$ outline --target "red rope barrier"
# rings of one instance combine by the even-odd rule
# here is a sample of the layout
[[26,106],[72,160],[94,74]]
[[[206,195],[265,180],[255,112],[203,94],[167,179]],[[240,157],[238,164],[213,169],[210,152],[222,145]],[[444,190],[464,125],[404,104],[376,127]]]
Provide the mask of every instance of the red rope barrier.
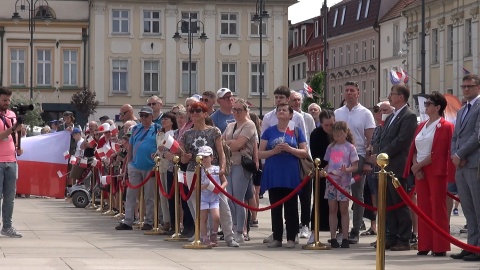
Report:
[[447,191],[447,196],[448,196],[454,200],[458,202],[460,202],[460,198],[451,193]]
[[172,199],[174,195],[174,190],[175,185],[172,185],[172,186],[168,194],[166,192],[161,182],[160,175],[158,171],[156,171],[156,178],[157,184],[159,188],[161,194],[168,199]]
[[480,253],[480,247],[476,246],[469,245],[453,237],[447,232],[442,229],[433,221],[413,202],[411,200],[406,193],[402,186],[395,188],[400,196],[406,203],[418,216],[424,220],[429,227],[435,230],[438,234],[451,243],[460,248],[467,251],[474,253]]
[[184,185],[179,183],[180,187],[180,194],[182,198],[184,201],[188,201],[193,193],[193,192],[195,189],[196,178],[196,174],[194,174],[192,179],[192,183],[189,190],[188,194],[185,194],[184,190],[185,189],[181,186]]
[[135,189],[137,189],[141,187],[147,183],[150,179],[150,178],[154,176],[154,171],[151,171],[147,176],[140,184],[136,185],[132,185],[129,181],[128,179],[125,181],[128,188]]
[[[333,186],[348,198],[354,202],[355,203],[371,211],[377,212],[377,208],[370,205],[364,203],[359,200],[351,195],[347,192],[332,179],[331,178],[331,177],[327,175],[326,178]],[[386,211],[390,211],[395,210],[401,207],[405,206],[405,202],[402,202],[397,204],[390,206],[386,208]],[[415,189],[414,187],[410,192],[409,197],[413,196]]]
[[311,178],[309,175],[305,177],[302,181],[299,186],[298,186],[289,194],[284,198],[277,202],[269,206],[260,208],[256,208],[244,203],[244,202],[240,201],[224,190],[211,176],[207,171],[206,174],[207,176],[217,189],[235,203],[239,205],[252,211],[257,211],[257,212],[269,210],[276,207],[285,202],[291,198],[300,191]]

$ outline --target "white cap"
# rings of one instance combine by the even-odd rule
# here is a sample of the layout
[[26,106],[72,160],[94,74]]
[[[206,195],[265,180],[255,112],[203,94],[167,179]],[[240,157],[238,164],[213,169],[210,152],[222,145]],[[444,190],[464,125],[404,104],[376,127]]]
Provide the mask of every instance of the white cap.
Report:
[[207,146],[201,146],[198,151],[198,154],[196,155],[205,156],[209,156],[213,155],[213,151],[211,147]]
[[217,98],[223,98],[225,94],[230,93],[232,93],[230,89],[226,88],[220,88],[217,92]]

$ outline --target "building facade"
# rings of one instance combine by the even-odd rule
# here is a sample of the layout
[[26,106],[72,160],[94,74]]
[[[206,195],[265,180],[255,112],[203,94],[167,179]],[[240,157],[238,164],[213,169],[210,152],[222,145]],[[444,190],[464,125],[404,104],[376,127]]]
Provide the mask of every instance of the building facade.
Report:
[[[251,0],[238,2],[224,1],[144,1],[128,0],[123,1],[93,0],[91,7],[91,47],[90,86],[97,94],[100,105],[96,116],[118,114],[120,105],[128,103],[138,108],[145,104],[148,96],[159,95],[167,108],[178,103],[183,103],[189,92],[189,67],[188,20],[192,19],[193,46],[191,50],[192,63],[191,68],[192,93],[201,93],[208,90],[215,91],[222,87],[229,87],[236,96],[249,100],[254,106],[259,107],[259,96],[260,69],[263,70],[264,83],[263,112],[268,111],[273,105],[273,91],[278,85],[287,85],[288,22],[287,18],[288,6],[296,2],[295,0],[282,1],[278,0],[267,1],[265,9],[271,16],[264,20],[262,26],[251,21],[256,12],[256,1]],[[262,27],[262,56],[263,68],[260,64],[260,27]],[[204,43],[198,39],[204,32],[208,38]],[[172,38],[177,31],[181,37],[178,43]]]
[[[457,1],[453,0],[439,1],[426,0],[426,36],[425,40],[426,48],[426,74],[425,89],[427,94],[433,91],[452,94],[462,99],[462,93],[460,87],[464,73],[469,72],[478,74],[480,66],[479,61],[479,3],[473,0]],[[420,51],[421,39],[421,1],[417,0],[403,10],[402,14],[407,20],[407,27],[403,36],[407,46],[407,60],[412,79],[420,81],[421,75],[421,55]],[[413,93],[420,93],[421,89],[419,84],[412,83],[411,88]]]
[[[30,79],[32,75],[33,95],[35,102],[42,104],[44,120],[58,119],[63,111],[70,110],[75,112],[75,108],[70,104],[71,95],[87,87],[88,81],[86,80],[88,61],[88,54],[87,43],[89,22],[88,17],[88,0],[60,1],[31,1],[36,5],[31,7],[27,5],[23,11],[21,6],[15,6],[15,1],[2,2],[2,7],[0,11],[0,35],[1,41],[0,68],[0,85],[8,87],[14,91],[14,98],[21,97],[28,101],[30,97]],[[30,50],[30,44],[29,11],[30,7],[33,11],[34,19],[33,48],[33,55]],[[14,12],[18,12],[18,20],[11,19]],[[47,13],[52,20],[39,19],[41,17],[46,18]],[[30,71],[33,66],[33,73]]]

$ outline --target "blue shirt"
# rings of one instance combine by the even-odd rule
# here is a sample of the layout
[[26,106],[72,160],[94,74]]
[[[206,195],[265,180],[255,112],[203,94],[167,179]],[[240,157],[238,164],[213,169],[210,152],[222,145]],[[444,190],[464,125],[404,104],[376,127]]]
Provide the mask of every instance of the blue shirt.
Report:
[[233,114],[229,114],[227,115],[221,112],[221,110],[216,110],[210,117],[212,120],[215,126],[219,128],[222,133],[224,132],[228,124],[234,122],[235,120]]
[[153,123],[147,130],[143,125],[140,124],[133,127],[131,136],[129,142],[132,147],[132,153],[133,158],[130,162],[133,167],[140,170],[150,170],[154,167],[155,163],[152,157],[152,154],[155,153],[157,148],[156,143],[156,134],[161,128],[157,125]]
[[159,117],[157,119],[153,119],[153,123],[157,124],[160,126],[160,130],[162,127],[161,118],[163,115],[163,113],[160,113]]

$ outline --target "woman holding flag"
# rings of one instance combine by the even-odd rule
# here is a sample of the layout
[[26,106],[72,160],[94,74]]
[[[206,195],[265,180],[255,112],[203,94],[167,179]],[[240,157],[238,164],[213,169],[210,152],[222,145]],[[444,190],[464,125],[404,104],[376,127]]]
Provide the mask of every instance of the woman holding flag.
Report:
[[[291,120],[293,116],[293,108],[287,104],[278,104],[276,110],[276,115],[278,119],[278,124],[267,128],[262,135],[259,148],[258,158],[265,159],[261,187],[263,191],[268,190],[269,194],[270,204],[274,204],[292,192],[300,183],[300,174],[299,159],[308,157],[307,143],[303,131],[299,128],[295,128],[294,124]],[[295,239],[298,232],[299,217],[298,216],[298,199],[296,194],[286,202],[271,210],[271,214],[273,237],[273,241],[267,245],[269,248],[282,247],[283,223],[282,211],[284,207],[287,235],[287,241],[286,248],[295,248]]]

